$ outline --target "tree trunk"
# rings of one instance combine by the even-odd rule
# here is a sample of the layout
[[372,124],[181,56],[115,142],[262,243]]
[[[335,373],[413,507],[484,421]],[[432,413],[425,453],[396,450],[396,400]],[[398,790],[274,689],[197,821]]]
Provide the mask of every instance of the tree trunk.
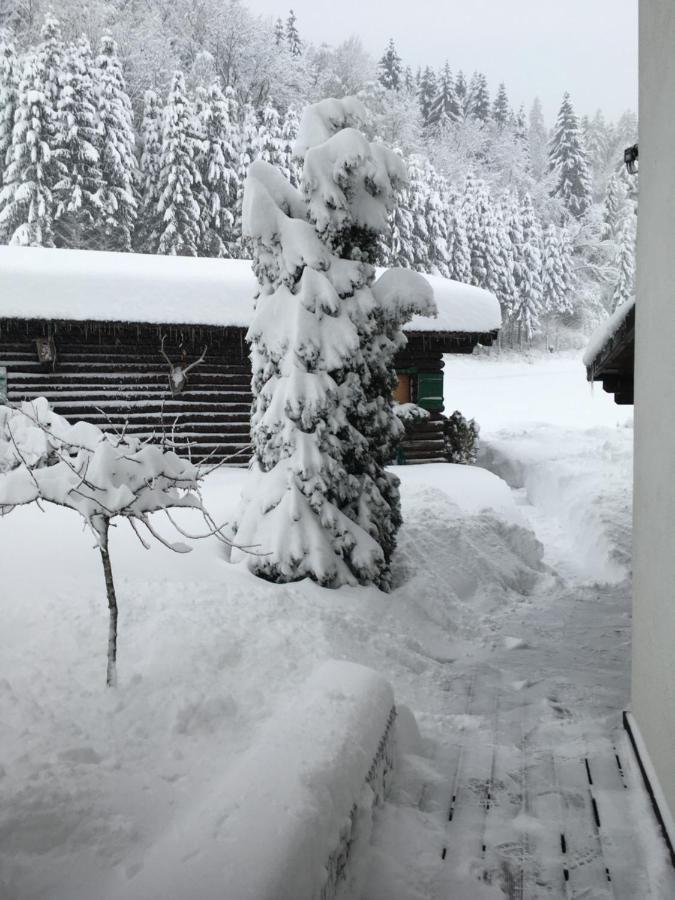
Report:
[[107,686],[116,686],[117,627],[118,611],[108,545],[109,522],[106,518],[101,535],[100,550],[104,573],[109,611],[109,627],[107,661],[107,675],[106,682]]

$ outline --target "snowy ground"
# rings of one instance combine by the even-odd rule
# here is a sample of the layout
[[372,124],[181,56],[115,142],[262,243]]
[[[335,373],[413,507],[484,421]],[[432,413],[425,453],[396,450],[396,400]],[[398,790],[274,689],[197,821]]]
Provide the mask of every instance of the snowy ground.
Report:
[[[511,484],[483,470],[444,466],[401,468],[405,519],[396,568],[397,587],[390,596],[359,588],[331,592],[309,584],[270,586],[223,562],[216,544],[202,542],[189,557],[177,557],[160,547],[146,553],[125,530],[114,535],[111,552],[119,579],[120,617],[119,688],[104,689],[106,618],[98,559],[72,513],[20,510],[0,522],[2,580],[0,650],[0,897],[4,900],[150,900],[143,873],[152,853],[198,818],[215,782],[243,756],[261,727],[321,660],[346,659],[372,666],[393,682],[397,703],[413,709],[422,734],[419,743],[409,740],[390,802],[380,811],[361,900],[502,897],[512,859],[519,859],[527,890],[509,896],[560,897],[546,886],[561,873],[544,828],[552,746],[561,766],[585,753],[601,755],[620,738],[618,722],[628,694],[630,415],[599,392],[591,395],[578,360],[548,358],[531,363],[453,358],[447,369],[446,401],[482,422],[485,463]],[[629,866],[641,879],[640,897],[666,898],[675,895],[647,809],[638,790],[630,791],[635,831],[626,836],[626,860],[617,862],[617,841],[593,853],[583,844],[570,850],[572,886],[609,856],[619,884],[627,884]],[[232,513],[245,472],[221,471],[207,484],[207,501],[220,520]],[[185,900],[171,885],[171,871],[185,860],[168,857],[161,900]],[[206,864],[222,858],[216,829],[200,849]],[[481,793],[486,768],[492,774],[493,812]],[[609,897],[606,885],[570,896]],[[456,824],[446,822],[455,785]]]

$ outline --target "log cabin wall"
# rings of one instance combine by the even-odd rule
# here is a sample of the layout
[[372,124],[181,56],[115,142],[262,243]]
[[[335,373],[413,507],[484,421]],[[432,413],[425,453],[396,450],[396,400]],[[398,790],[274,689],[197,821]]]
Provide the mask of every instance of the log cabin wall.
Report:
[[[57,412],[71,421],[86,419],[106,430],[125,430],[130,435],[162,441],[180,453],[190,452],[195,462],[210,457],[214,462],[225,460],[234,465],[246,465],[250,458],[249,416],[252,399],[250,362],[244,327],[176,326],[88,322],[61,322],[37,320],[0,320],[0,370],[7,369],[7,400],[14,403],[45,396]],[[397,370],[411,372],[411,402],[418,402],[419,375],[442,376],[443,352],[471,353],[477,342],[491,343],[491,335],[413,333],[396,359]],[[441,403],[440,409],[431,410],[429,418],[409,428],[401,450],[400,463],[446,462]],[[169,367],[160,350],[163,334],[165,352],[174,365],[188,366],[207,348],[205,359],[189,373],[187,386],[179,395],[173,395],[169,385]],[[52,337],[56,356],[55,364],[39,362],[37,340]]]
[[[233,464],[245,465],[249,459],[249,421],[251,401],[250,366],[243,328],[154,326],[110,323],[66,323],[19,320],[0,322],[0,365],[7,368],[7,398],[12,404],[45,395],[57,412],[70,420],[85,419],[107,430],[126,428],[127,434],[164,441],[181,453],[187,453],[189,444],[195,462],[212,454],[215,462],[230,457]],[[164,348],[172,363],[184,367],[198,358],[207,346],[206,359],[189,373],[187,387],[175,397],[169,387],[169,366],[160,352],[161,336],[166,335]],[[53,337],[56,354],[55,365],[39,363],[35,340],[44,337]]]

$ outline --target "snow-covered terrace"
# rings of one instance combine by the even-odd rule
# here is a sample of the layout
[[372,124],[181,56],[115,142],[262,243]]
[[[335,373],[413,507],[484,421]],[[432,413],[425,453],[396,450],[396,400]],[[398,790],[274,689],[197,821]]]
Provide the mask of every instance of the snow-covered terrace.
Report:
[[[257,285],[250,261],[184,258],[92,251],[10,247],[2,246],[0,250],[0,319],[43,319],[67,321],[129,322],[134,323],[247,327],[251,319]],[[438,310],[437,318],[416,316],[404,327],[411,332],[484,334],[500,329],[501,321],[499,305],[494,295],[481,289],[435,276],[426,276],[432,287]]]

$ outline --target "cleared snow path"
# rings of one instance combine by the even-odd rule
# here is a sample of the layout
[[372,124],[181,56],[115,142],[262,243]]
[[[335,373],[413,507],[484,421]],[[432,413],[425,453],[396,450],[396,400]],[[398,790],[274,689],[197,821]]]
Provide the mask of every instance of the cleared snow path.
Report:
[[[544,546],[546,568],[532,588],[492,611],[482,625],[490,637],[447,664],[447,711],[444,740],[431,740],[425,751],[434,763],[410,755],[404,759],[394,796],[381,812],[364,900],[480,900],[484,898],[659,900],[675,897],[675,878],[622,726],[620,713],[628,706],[630,670],[630,476],[632,432],[620,422],[612,428],[571,428],[566,416],[574,401],[567,397],[563,420],[485,433],[482,462],[510,483],[523,516]],[[571,367],[556,360],[546,390]],[[423,733],[438,734],[439,723],[420,719]],[[527,365],[523,363],[513,377],[527,379]],[[456,404],[470,415],[481,415],[460,402]],[[530,367],[533,376],[541,380],[542,369]],[[482,364],[481,375],[488,379],[489,365]],[[495,367],[495,376],[504,377],[504,366]]]

